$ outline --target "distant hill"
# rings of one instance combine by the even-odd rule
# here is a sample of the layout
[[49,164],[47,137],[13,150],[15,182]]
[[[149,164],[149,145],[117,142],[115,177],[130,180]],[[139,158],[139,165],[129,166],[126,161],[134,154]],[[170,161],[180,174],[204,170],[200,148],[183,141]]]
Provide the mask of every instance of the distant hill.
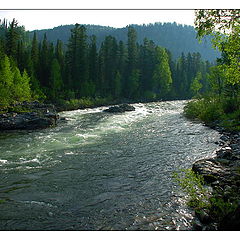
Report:
[[[220,56],[220,53],[212,48],[211,45],[210,37],[206,37],[200,44],[196,38],[196,33],[195,28],[191,26],[174,23],[153,23],[155,24],[139,25],[131,25],[136,29],[139,43],[142,43],[145,37],[155,42],[155,44],[162,46],[170,50],[172,54],[174,59],[180,56],[182,52],[186,53],[191,52],[199,52],[204,60],[214,61],[216,58]],[[123,28],[117,28],[95,25],[83,25],[86,27],[88,36],[96,35],[97,39],[97,43],[98,47],[107,35],[112,35],[119,41],[121,40],[125,42],[127,41],[127,27]],[[62,40],[66,45],[70,36],[70,31],[75,25],[62,25],[52,29],[36,30],[39,40],[43,40],[44,33],[46,33],[48,40],[56,43],[57,39]],[[32,36],[33,32],[30,32],[30,36]]]

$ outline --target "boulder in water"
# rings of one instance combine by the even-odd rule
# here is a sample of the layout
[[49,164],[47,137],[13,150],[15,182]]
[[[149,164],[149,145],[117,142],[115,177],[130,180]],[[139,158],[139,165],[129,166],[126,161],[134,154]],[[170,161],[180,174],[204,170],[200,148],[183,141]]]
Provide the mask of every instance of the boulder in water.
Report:
[[120,113],[128,111],[135,111],[135,108],[132,106],[128,104],[120,104],[120,105],[109,107],[108,109],[104,110],[104,112],[113,113]]

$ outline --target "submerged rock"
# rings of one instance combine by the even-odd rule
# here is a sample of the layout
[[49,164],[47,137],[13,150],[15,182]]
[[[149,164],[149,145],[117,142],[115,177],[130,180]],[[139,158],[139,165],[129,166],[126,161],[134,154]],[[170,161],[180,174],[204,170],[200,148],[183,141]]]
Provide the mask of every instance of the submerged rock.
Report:
[[105,110],[104,111],[104,112],[115,113],[120,113],[128,111],[135,111],[135,108],[132,106],[128,104],[120,104],[122,105],[114,106],[113,106]]

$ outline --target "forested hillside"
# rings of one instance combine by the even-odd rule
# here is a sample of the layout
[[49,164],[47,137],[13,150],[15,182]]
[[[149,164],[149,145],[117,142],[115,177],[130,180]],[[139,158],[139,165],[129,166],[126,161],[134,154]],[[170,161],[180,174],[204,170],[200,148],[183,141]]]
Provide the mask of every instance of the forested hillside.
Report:
[[210,62],[202,60],[200,53],[181,53],[180,57],[174,59],[170,50],[160,46],[145,37],[142,44],[137,43],[137,30],[132,26],[127,28],[127,39],[126,43],[110,35],[106,36],[98,48],[96,35],[87,36],[87,27],[77,24],[70,30],[71,34],[66,45],[59,38],[55,44],[44,34],[43,40],[38,38],[36,31],[32,37],[18,23],[15,19],[10,23],[5,21],[1,22],[0,43],[0,71],[1,75],[0,82],[0,104],[6,106],[18,101],[37,99],[47,100],[51,102],[78,99],[104,99],[105,102],[118,101],[125,99],[129,101],[145,101],[179,99],[187,99],[205,91],[209,88],[207,79]]
[[[166,48],[172,53],[173,59],[175,59],[180,56],[182,52],[186,54],[188,53],[199,52],[204,60],[213,61],[220,56],[219,52],[215,51],[211,46],[210,36],[206,36],[200,44],[196,38],[196,32],[194,27],[186,25],[182,25],[174,23],[153,23],[155,24],[141,25],[130,25],[136,30],[137,34],[137,41],[139,44],[143,44],[144,38],[148,38],[149,40],[153,40],[155,44]],[[117,41],[122,41],[127,44],[127,36],[128,28],[115,28],[103,26],[91,25],[84,25],[86,28],[86,32],[88,36],[95,35],[97,38],[97,42],[96,42],[98,49],[108,34],[116,38]],[[64,25],[52,29],[38,30],[36,32],[39,40],[43,40],[44,34],[46,33],[48,40],[56,44],[58,38],[60,40],[66,44],[70,36],[70,31],[75,25]],[[31,32],[31,36],[33,36],[33,32]]]

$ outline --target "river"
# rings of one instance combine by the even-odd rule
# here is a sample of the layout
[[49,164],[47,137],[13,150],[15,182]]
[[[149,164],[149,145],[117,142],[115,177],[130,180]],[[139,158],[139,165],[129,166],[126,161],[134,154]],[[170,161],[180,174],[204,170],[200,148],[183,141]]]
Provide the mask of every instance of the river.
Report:
[[190,168],[197,159],[213,156],[218,146],[214,142],[219,139],[219,133],[200,124],[189,121],[182,114],[185,101],[172,101],[141,104],[133,104],[137,111],[118,114],[113,114],[102,112],[106,107],[65,112],[60,113],[61,117],[65,117],[68,121],[59,123],[55,128],[33,131],[19,131],[0,133],[0,230],[191,230],[191,223],[194,217],[190,209],[185,206],[183,194],[172,178],[173,172],[183,168]]

